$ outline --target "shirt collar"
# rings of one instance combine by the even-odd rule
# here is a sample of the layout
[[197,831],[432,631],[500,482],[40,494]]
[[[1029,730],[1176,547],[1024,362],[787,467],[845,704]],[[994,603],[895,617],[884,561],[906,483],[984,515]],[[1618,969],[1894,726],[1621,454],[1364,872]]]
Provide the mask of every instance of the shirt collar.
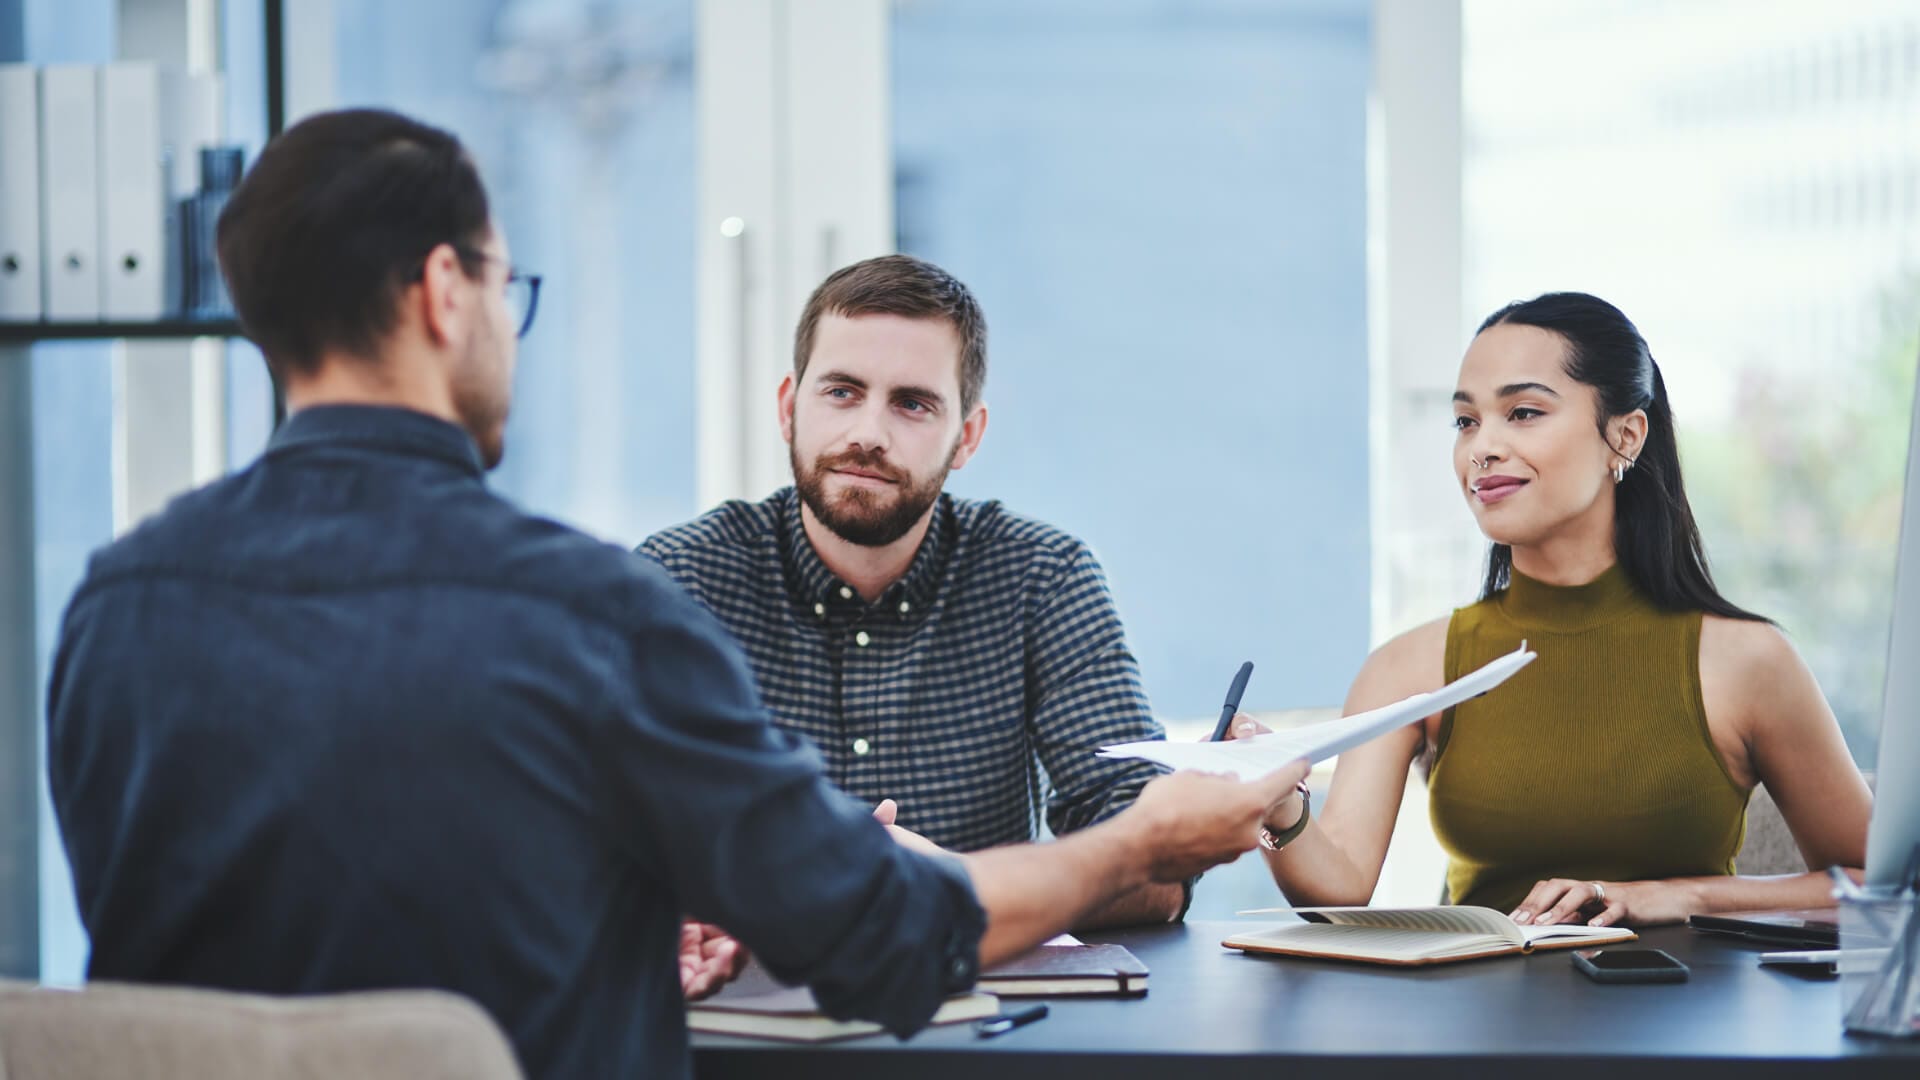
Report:
[[408,408],[358,405],[329,405],[305,408],[291,415],[274,433],[266,450],[269,457],[309,447],[352,445],[435,459],[455,466],[477,478],[484,478],[485,466],[469,434],[450,422]]
[[1650,609],[1650,605],[1640,594],[1622,566],[1617,562],[1590,582],[1572,586],[1551,585],[1529,577],[1511,568],[1509,586],[1498,596],[1498,602],[1508,618],[1520,625],[1550,632],[1575,633]]
[[[802,503],[795,488],[785,488],[775,497],[782,504],[780,516],[780,544],[789,587],[795,601],[812,610],[816,604],[866,606],[859,594],[832,572],[820,559],[806,535],[801,512]],[[909,610],[925,608],[936,599],[958,525],[951,496],[943,492],[936,502],[929,527],[906,573],[885,591],[879,602],[887,605],[910,604]]]

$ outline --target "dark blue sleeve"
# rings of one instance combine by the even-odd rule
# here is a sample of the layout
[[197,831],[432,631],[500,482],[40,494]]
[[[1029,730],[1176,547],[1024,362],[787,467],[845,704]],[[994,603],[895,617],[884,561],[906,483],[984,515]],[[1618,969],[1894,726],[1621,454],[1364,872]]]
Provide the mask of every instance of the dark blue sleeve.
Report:
[[827,783],[816,752],[773,726],[759,701],[745,659],[719,622],[683,593],[663,583],[632,646],[632,695],[614,715],[604,763],[612,778],[614,827],[643,859],[657,862],[688,915],[726,927],[784,981],[808,983],[830,1015],[875,1020],[901,1036],[923,1027],[945,996],[971,986],[978,972],[978,944],[986,922],[964,869],[953,859],[919,856],[896,845],[870,812]]

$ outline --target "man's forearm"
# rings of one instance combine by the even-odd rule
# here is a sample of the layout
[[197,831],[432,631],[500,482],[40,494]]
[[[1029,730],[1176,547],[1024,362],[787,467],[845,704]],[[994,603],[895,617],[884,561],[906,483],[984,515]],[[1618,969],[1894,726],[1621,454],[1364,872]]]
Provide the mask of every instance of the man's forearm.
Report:
[[963,857],[979,901],[988,916],[988,928],[980,943],[980,961],[983,967],[997,964],[1076,926],[1085,925],[1089,917],[1125,895],[1152,889],[1142,840],[1127,822],[1111,820],[1043,845],[1028,844],[992,849]]
[[1168,923],[1179,915],[1186,898],[1184,886],[1177,883],[1150,883],[1130,890],[1097,907],[1072,927],[1076,930],[1088,930]]
[[981,966],[997,964],[1079,924],[1118,897],[1153,884],[1177,883],[1236,858],[1256,845],[1258,824],[1306,774],[1309,764],[1302,759],[1251,782],[1202,772],[1177,772],[1151,782],[1128,809],[1110,819],[1047,844],[1006,847],[960,857],[988,924],[978,947]]

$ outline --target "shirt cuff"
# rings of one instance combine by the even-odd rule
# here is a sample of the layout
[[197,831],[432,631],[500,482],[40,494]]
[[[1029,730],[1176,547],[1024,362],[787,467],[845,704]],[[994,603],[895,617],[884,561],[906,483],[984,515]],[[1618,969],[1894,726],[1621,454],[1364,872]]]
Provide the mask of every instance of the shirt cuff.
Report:
[[941,872],[947,876],[955,898],[952,921],[948,929],[943,947],[943,968],[945,992],[949,995],[965,992],[974,986],[980,974],[979,948],[986,929],[986,913],[979,903],[970,878],[959,858],[933,857]]
[[1202,875],[1196,875],[1181,882],[1183,893],[1182,901],[1178,911],[1171,921],[1173,923],[1183,923],[1192,903],[1195,888]]

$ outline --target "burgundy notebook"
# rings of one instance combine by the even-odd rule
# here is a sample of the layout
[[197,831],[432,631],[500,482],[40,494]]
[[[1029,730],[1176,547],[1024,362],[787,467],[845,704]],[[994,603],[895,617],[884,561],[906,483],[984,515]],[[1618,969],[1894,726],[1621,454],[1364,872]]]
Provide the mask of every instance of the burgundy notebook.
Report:
[[1102,995],[1135,996],[1146,994],[1148,968],[1124,946],[1111,944],[1044,945],[984,972],[975,989],[1006,997]]

